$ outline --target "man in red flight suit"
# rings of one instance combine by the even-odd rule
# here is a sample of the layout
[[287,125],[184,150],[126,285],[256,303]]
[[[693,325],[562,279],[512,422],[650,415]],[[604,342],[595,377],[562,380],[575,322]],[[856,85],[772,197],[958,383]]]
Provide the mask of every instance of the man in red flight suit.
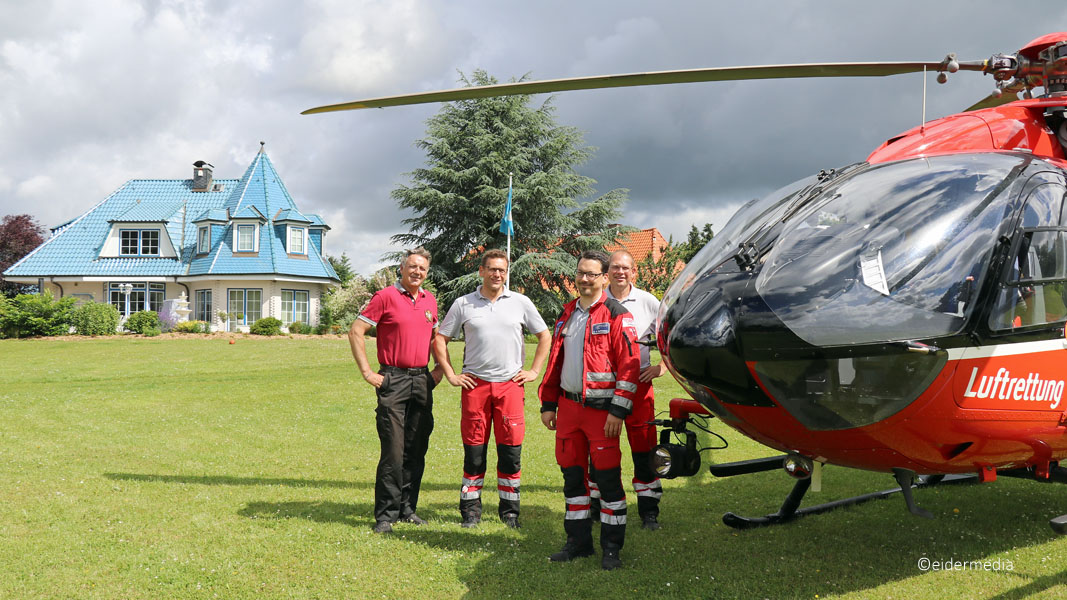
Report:
[[563,474],[566,511],[564,527],[568,539],[562,549],[549,557],[556,563],[593,555],[590,497],[586,471],[591,457],[601,495],[600,505],[602,569],[611,570],[621,566],[619,554],[624,542],[626,523],[626,500],[621,478],[619,437],[624,420],[632,410],[639,377],[640,354],[636,344],[637,334],[631,314],[605,293],[609,260],[603,252],[589,251],[579,257],[576,282],[580,297],[567,304],[553,328],[553,342],[544,379],[538,391],[542,406],[542,421],[548,429],[556,431],[556,458]]

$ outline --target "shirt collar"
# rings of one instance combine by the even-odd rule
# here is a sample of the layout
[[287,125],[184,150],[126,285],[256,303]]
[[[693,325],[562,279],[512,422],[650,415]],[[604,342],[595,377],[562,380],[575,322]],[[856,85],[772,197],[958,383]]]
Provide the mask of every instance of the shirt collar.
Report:
[[630,300],[633,295],[634,288],[633,284],[629,284],[629,288],[625,297],[621,298],[615,297],[611,290],[610,284],[605,291],[607,295],[616,300],[622,302]]
[[[399,280],[394,282],[394,286],[403,294],[411,298],[415,298],[415,296],[412,296],[401,284]],[[418,290],[418,297],[420,298],[425,295],[425,291],[420,287]]]
[[588,313],[590,313],[596,305],[607,300],[607,291],[601,293],[601,296],[596,301],[587,308],[582,308],[580,301],[580,297],[575,300],[575,310]]
[[[490,303],[490,301],[482,292],[482,285],[479,285],[476,289],[476,293],[478,297]],[[508,297],[511,295],[510,290],[506,287],[504,287],[502,293],[498,296],[498,300],[502,298]]]

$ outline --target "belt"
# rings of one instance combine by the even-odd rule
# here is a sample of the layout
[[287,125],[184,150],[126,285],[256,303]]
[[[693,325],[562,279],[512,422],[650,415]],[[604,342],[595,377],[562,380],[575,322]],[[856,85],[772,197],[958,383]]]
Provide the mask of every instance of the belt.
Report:
[[385,372],[415,375],[424,374],[428,372],[428,368],[426,367],[406,368],[396,367],[388,365],[380,365],[380,369]]
[[583,403],[584,401],[581,394],[574,393],[564,390],[562,395],[567,399],[580,403]]

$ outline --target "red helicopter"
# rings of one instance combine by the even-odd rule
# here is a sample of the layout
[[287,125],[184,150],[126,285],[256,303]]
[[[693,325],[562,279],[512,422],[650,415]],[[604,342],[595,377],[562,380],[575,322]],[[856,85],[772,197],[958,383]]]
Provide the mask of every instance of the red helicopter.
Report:
[[[313,108],[303,114],[508,95],[613,87],[767,78],[873,76],[937,70],[939,83],[960,69],[994,76],[995,92],[960,114],[939,118],[889,139],[861,162],[821,172],[745,205],[690,262],[664,295],[658,325],[658,346],[669,369],[693,399],[673,399],[655,460],[662,477],[695,475],[700,464],[693,418],[710,414],[758,442],[787,453],[783,456],[711,466],[713,475],[728,476],[783,468],[798,480],[777,513],[758,518],[726,513],[724,523],[738,529],[773,524],[901,492],[911,513],[933,517],[915,504],[912,489],[940,483],[995,480],[998,475],[1067,483],[1067,410],[1064,388],[1067,381],[1067,210],[1067,31],[1040,36],[1013,55],[998,54],[985,61],[963,62],[950,55],[940,62],[836,63],[717,68],[522,82],[388,97]],[[811,507],[799,507],[824,463],[891,473],[900,487]],[[1067,534],[1067,514],[1049,520],[1054,532]]]

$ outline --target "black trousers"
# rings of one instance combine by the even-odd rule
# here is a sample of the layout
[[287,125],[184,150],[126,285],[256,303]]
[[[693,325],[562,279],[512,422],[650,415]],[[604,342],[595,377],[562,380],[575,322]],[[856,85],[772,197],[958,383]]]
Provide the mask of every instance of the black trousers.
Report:
[[383,366],[379,372],[385,377],[382,384],[377,390],[377,427],[381,450],[376,476],[374,513],[376,521],[395,522],[416,512],[429,438],[433,428],[432,403],[432,390],[436,383],[427,369],[405,369]]

